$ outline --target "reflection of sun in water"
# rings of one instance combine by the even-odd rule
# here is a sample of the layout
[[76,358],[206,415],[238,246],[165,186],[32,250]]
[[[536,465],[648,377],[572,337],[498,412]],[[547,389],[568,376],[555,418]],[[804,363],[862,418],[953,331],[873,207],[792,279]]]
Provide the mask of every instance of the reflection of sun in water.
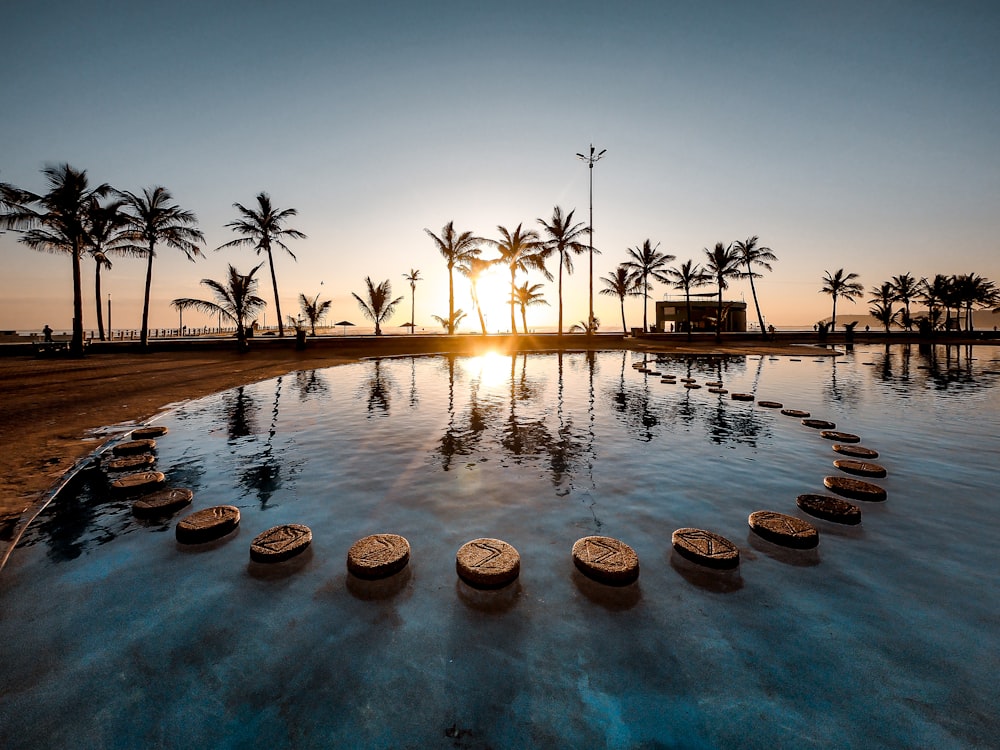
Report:
[[468,360],[468,370],[472,377],[478,379],[483,387],[490,388],[502,385],[510,379],[511,357],[492,351],[479,356],[473,357]]
[[[481,275],[477,283],[477,289],[480,303],[488,331],[493,332],[509,330],[510,304],[510,284],[509,271],[505,268],[495,267],[488,270]],[[469,314],[478,326],[478,319],[473,309]]]

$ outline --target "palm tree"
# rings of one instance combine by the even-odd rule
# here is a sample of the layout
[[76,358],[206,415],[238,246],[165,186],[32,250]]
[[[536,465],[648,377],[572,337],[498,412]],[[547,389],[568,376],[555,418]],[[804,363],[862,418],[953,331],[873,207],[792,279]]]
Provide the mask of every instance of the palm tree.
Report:
[[436,315],[430,316],[446,329],[446,331],[452,332],[466,316],[463,310],[459,308],[448,318]]
[[50,190],[41,195],[22,190],[7,184],[0,184],[0,202],[7,209],[0,217],[0,222],[4,227],[21,231],[20,242],[38,251],[70,254],[72,263],[73,295],[73,332],[69,351],[75,356],[82,356],[84,351],[81,256],[88,246],[87,208],[94,199],[106,197],[113,189],[105,183],[90,189],[85,170],[78,170],[66,163],[45,167],[42,171]]
[[651,246],[651,241],[647,238],[642,245],[635,248],[628,248],[627,252],[631,259],[624,264],[636,272],[640,279],[642,292],[644,297],[643,308],[643,332],[648,331],[647,304],[651,287],[649,277],[661,282],[665,282],[669,279],[665,274],[665,268],[667,263],[675,259],[674,255],[657,252],[659,242],[655,247]]
[[995,305],[998,293],[994,283],[974,272],[953,277],[954,294],[959,312],[964,306],[967,332],[973,331],[973,306],[991,307]]
[[253,277],[263,263],[260,263],[245,275],[239,273],[234,266],[229,265],[229,274],[225,283],[209,279],[202,279],[201,283],[212,291],[215,301],[182,298],[173,300],[171,304],[178,310],[194,308],[207,314],[225,317],[236,325],[238,346],[240,353],[248,350],[246,331],[249,323],[266,305],[266,301],[257,295],[258,281]]
[[943,306],[949,291],[950,280],[946,275],[936,274],[932,280],[922,279],[920,283],[919,299],[928,307],[928,315],[932,330],[937,327],[940,316],[939,306]]
[[878,299],[870,301],[872,305],[868,311],[875,319],[884,325],[886,334],[890,333],[890,326],[897,323],[901,310],[893,310],[893,299],[885,300]]
[[397,305],[403,300],[402,296],[392,299],[391,283],[388,279],[377,285],[373,284],[369,276],[365,278],[367,300],[352,292],[364,315],[375,323],[375,335],[381,335],[381,325],[394,311]]
[[496,262],[507,266],[510,270],[511,286],[510,306],[511,314],[511,332],[516,335],[515,305],[516,291],[515,275],[519,271],[527,273],[531,269],[540,270],[547,280],[552,281],[554,276],[545,268],[545,259],[548,253],[538,234],[532,230],[523,230],[520,223],[512,233],[501,225],[497,227],[502,239],[498,241],[488,240],[489,244],[494,245],[501,254]]
[[835,331],[836,319],[836,312],[837,298],[841,297],[853,303],[858,298],[862,296],[864,292],[863,286],[854,280],[860,278],[858,274],[854,273],[845,274],[842,268],[831,275],[829,271],[824,271],[823,285],[820,292],[832,295],[833,305],[830,332]]
[[412,334],[415,328],[415,289],[417,281],[423,280],[420,276],[420,270],[411,268],[409,273],[403,274],[404,278],[410,283],[411,291],[411,308],[410,333]]
[[545,305],[549,305],[548,301],[544,300],[543,295],[540,290],[544,285],[539,283],[530,286],[526,280],[522,285],[515,288],[512,301],[521,307],[523,329],[526,334],[528,331],[526,320],[526,308],[530,306]]
[[711,250],[703,249],[707,257],[706,266],[706,271],[710,278],[714,278],[718,288],[718,295],[716,325],[716,341],[721,341],[721,335],[723,319],[722,291],[728,287],[728,280],[738,278],[742,275],[740,270],[741,256],[734,251],[731,244],[727,246],[720,242]]
[[[443,227],[440,238],[425,227],[425,231],[435,244],[441,254],[446,260],[449,276],[449,320],[454,321],[455,314],[454,301],[454,287],[453,276],[454,268],[479,255],[482,249],[477,246],[484,241],[469,232],[456,233],[452,221],[450,221]],[[454,333],[454,324],[448,330],[449,335]]]
[[890,280],[895,294],[895,299],[903,303],[902,323],[906,330],[912,331],[912,320],[910,314],[910,302],[919,296],[924,280],[916,280],[909,272],[895,276]]
[[615,270],[599,280],[606,286],[598,293],[607,296],[617,296],[620,300],[623,334],[627,332],[624,307],[625,298],[629,296],[642,296],[641,282],[639,276],[632,271],[628,264],[623,263],[618,265]]
[[127,215],[129,243],[121,246],[123,252],[141,255],[147,258],[142,319],[140,339],[142,347],[148,344],[148,319],[153,261],[157,244],[165,244],[181,251],[193,262],[195,257],[201,254],[196,242],[205,242],[201,231],[193,225],[198,221],[193,213],[170,203],[173,199],[169,191],[161,185],[145,189],[140,196],[127,191],[119,194],[124,199]]
[[483,335],[485,336],[487,332],[484,318],[479,301],[477,284],[483,273],[491,267],[494,263],[475,257],[470,257],[457,267],[460,273],[465,276],[470,280],[472,301],[477,311]]
[[111,270],[112,266],[109,254],[126,254],[117,246],[127,244],[127,217],[121,212],[125,202],[119,199],[102,206],[98,199],[93,198],[87,208],[88,240],[89,251],[95,262],[95,300],[99,339],[104,342],[105,336],[102,310],[101,269]]
[[578,255],[588,250],[590,246],[579,239],[589,230],[583,223],[573,224],[572,221],[575,210],[571,210],[564,218],[561,207],[555,206],[550,224],[539,217],[538,223],[542,225],[548,237],[546,241],[546,248],[549,253],[555,252],[559,258],[558,293],[558,336],[563,334],[563,271],[564,265],[568,276],[573,273],[572,254]]
[[755,272],[754,267],[760,268],[769,271],[773,270],[770,263],[777,260],[770,248],[757,245],[759,238],[755,234],[744,242],[736,241],[733,246],[735,251],[746,266],[746,271],[742,272],[742,277],[749,279],[755,307],[762,336],[767,335],[754,284],[754,278],[761,278],[762,274]]
[[326,314],[332,304],[332,300],[327,300],[320,302],[318,293],[312,301],[301,292],[299,298],[301,310],[303,315],[310,323],[312,336],[316,336],[316,326]]
[[293,208],[280,210],[272,206],[270,197],[265,191],[257,194],[257,210],[249,209],[238,203],[234,203],[233,207],[241,214],[241,218],[224,225],[243,236],[219,246],[216,250],[229,247],[252,246],[258,255],[266,253],[269,265],[279,329],[278,333],[279,337],[284,336],[284,331],[272,252],[272,245],[276,245],[287,252],[294,261],[298,259],[284,242],[284,238],[305,239],[306,235],[297,230],[285,228],[282,224],[289,218],[297,215],[297,210]]
[[685,295],[687,316],[686,325],[688,342],[692,337],[692,325],[691,288],[707,285],[711,280],[711,276],[699,264],[693,264],[693,260],[688,260],[679,266],[666,269],[666,274],[675,289],[683,290]]

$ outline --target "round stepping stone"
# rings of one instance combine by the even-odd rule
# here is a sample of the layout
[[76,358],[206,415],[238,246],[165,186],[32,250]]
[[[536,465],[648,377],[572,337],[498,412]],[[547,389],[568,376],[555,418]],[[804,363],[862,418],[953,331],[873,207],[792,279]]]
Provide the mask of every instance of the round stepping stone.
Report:
[[811,412],[799,410],[793,409],[782,409],[781,414],[786,416],[798,418],[808,418]]
[[119,457],[108,460],[104,465],[104,470],[113,472],[128,471],[134,471],[150,467],[156,462],[156,457],[151,454],[140,454],[136,455]]
[[684,384],[684,387],[690,389],[700,389],[702,386],[699,384],[691,382]]
[[797,362],[801,361],[801,358],[790,358],[790,360],[788,361]]
[[771,511],[757,511],[749,515],[748,522],[752,531],[765,540],[782,546],[800,549],[810,549],[816,547],[819,542],[819,535],[815,527],[803,520],[798,518]]
[[579,571],[588,578],[608,585],[623,586],[633,583],[639,576],[639,562],[637,554],[630,546],[619,540],[603,536],[587,536],[576,541],[572,549],[572,556],[574,564]]
[[839,469],[848,473],[862,476],[879,478],[887,476],[887,471],[883,466],[873,463],[849,459],[839,459],[834,461],[834,466]]
[[183,544],[194,544],[208,542],[219,538],[231,532],[238,526],[240,519],[239,509],[234,506],[223,505],[206,508],[195,512],[180,520],[176,525],[175,532],[177,541]]
[[466,543],[458,550],[456,558],[456,569],[460,578],[474,588],[500,588],[513,582],[518,577],[520,568],[520,556],[516,549],[504,541],[490,538],[479,538]]
[[705,384],[706,386],[714,388],[721,388],[723,384],[722,381],[707,381]]
[[713,388],[709,388],[709,392],[717,394],[727,394],[728,390],[724,388],[720,388],[714,387]]
[[111,449],[116,456],[132,455],[154,451],[156,447],[156,440],[149,439],[127,441],[116,445]]
[[375,534],[363,538],[355,542],[348,551],[347,566],[350,573],[360,578],[371,580],[386,578],[402,570],[408,563],[410,555],[410,544],[404,537],[394,534]]
[[691,528],[681,528],[672,533],[672,545],[679,554],[693,562],[715,568],[733,568],[739,565],[740,557],[739,551],[735,544],[721,536],[704,530]]
[[861,523],[861,509],[852,503],[832,496],[816,494],[804,494],[797,497],[796,505],[809,515],[835,523],[847,525],[856,525]]
[[841,495],[855,499],[877,502],[886,500],[887,494],[884,489],[871,483],[860,480],[837,476],[829,476],[824,478],[824,485],[829,489]]
[[147,426],[133,429],[130,436],[134,440],[154,438],[162,436],[168,432],[168,428],[165,426]]
[[250,556],[253,561],[261,563],[271,563],[280,562],[291,558],[303,552],[310,544],[312,540],[312,533],[310,528],[304,525],[295,523],[277,526],[263,532],[254,538],[250,546]]
[[766,408],[775,408],[779,409],[782,408],[783,404],[779,402],[771,401],[757,401],[757,405]]
[[664,377],[660,379],[662,383],[672,384],[676,384],[676,379],[671,377]]
[[837,440],[846,443],[858,443],[861,439],[859,436],[849,433],[832,430],[823,430],[821,433],[821,437],[831,440]]
[[835,423],[818,419],[802,419],[800,424],[814,429],[827,430],[831,430],[836,427]]
[[657,376],[658,378],[662,374],[658,371],[650,369],[651,370],[647,370],[647,373],[652,376]]
[[746,393],[731,393],[731,399],[737,401],[741,401],[750,402],[754,401],[754,395]]
[[836,444],[832,446],[833,451],[846,455],[858,458],[874,459],[879,457],[878,451],[858,445],[846,445]]
[[688,377],[684,377],[686,378],[681,378],[680,381],[684,383],[692,383],[696,382],[696,379]]
[[132,474],[121,477],[111,482],[111,487],[114,491],[125,494],[130,494],[139,493],[159,488],[165,481],[165,476],[162,472],[151,471]]
[[182,488],[170,488],[161,490],[145,496],[135,501],[132,506],[132,513],[136,516],[142,518],[153,517],[170,514],[190,504],[194,495],[190,489]]

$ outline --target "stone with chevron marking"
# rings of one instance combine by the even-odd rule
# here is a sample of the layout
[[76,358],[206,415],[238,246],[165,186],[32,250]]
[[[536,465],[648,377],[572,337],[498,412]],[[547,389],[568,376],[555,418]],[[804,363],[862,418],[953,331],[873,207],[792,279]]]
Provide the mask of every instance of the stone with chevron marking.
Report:
[[397,534],[381,533],[364,537],[355,542],[348,551],[347,566],[350,573],[362,579],[375,580],[389,577],[403,569],[408,563],[410,556],[410,545],[407,539]]
[[755,511],[750,514],[748,520],[751,530],[763,539],[778,545],[799,549],[808,549],[815,548],[819,542],[819,533],[813,525],[802,519],[772,511]]
[[302,553],[310,544],[312,540],[312,533],[310,528],[304,525],[291,523],[273,527],[255,537],[250,546],[250,556],[253,561],[263,563],[281,562]]
[[672,544],[674,548],[680,555],[693,562],[709,567],[726,569],[738,567],[740,560],[740,554],[737,546],[723,536],[704,530],[693,528],[681,528],[672,533]]
[[520,556],[516,549],[505,541],[491,538],[479,538],[466,543],[458,550],[456,558],[456,567],[459,577],[466,583],[476,588],[500,588],[513,582],[518,578],[520,569]]
[[573,561],[578,570],[589,578],[608,585],[624,586],[633,582],[639,577],[639,558],[631,547],[618,539],[602,536],[589,536],[580,539],[573,545],[572,552]]

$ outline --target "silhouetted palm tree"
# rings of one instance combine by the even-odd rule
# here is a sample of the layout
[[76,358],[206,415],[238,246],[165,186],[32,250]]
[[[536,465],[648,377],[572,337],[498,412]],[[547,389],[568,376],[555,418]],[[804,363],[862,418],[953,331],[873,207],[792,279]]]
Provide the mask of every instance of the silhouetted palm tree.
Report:
[[688,341],[692,339],[692,327],[691,288],[707,285],[711,281],[711,277],[699,264],[693,264],[693,260],[689,260],[677,267],[668,268],[665,272],[673,287],[684,292],[686,303],[687,320],[686,324]]
[[549,305],[548,301],[544,300],[543,295],[540,290],[544,286],[540,283],[529,286],[529,284],[526,280],[523,284],[515,288],[513,300],[521,308],[523,329],[526,334],[528,330],[526,319],[526,310],[528,306]]
[[718,289],[718,295],[716,325],[716,340],[721,341],[723,314],[722,291],[728,288],[728,280],[741,277],[740,269],[741,257],[733,249],[731,244],[727,246],[720,242],[711,250],[703,248],[707,258],[706,265],[706,271],[716,282]]
[[910,314],[910,302],[919,296],[924,280],[917,280],[909,272],[895,276],[890,280],[895,294],[895,299],[903,303],[902,324],[908,331],[912,331],[912,320]]
[[415,289],[417,281],[423,280],[420,276],[420,270],[411,268],[409,273],[403,274],[404,278],[409,282],[411,290],[411,317],[409,330],[411,334],[415,331]]
[[548,254],[543,243],[536,232],[532,230],[523,230],[520,223],[512,233],[501,225],[497,227],[502,239],[498,241],[488,240],[488,243],[496,247],[500,253],[500,257],[496,262],[507,266],[510,271],[511,294],[510,299],[511,323],[511,333],[516,334],[515,304],[516,290],[515,276],[518,271],[528,273],[530,269],[540,270],[547,280],[552,281],[554,276],[545,268],[545,259]]
[[768,271],[772,270],[770,263],[777,260],[770,248],[757,245],[759,239],[756,235],[748,238],[745,242],[736,241],[733,246],[734,250],[746,266],[746,270],[742,273],[742,277],[749,279],[755,307],[762,336],[767,335],[755,288],[754,279],[761,278],[762,274],[755,272],[754,268],[761,268]]
[[662,282],[667,282],[668,278],[665,274],[665,268],[667,263],[675,259],[674,255],[657,252],[659,242],[654,248],[651,244],[651,240],[646,239],[642,245],[627,250],[630,260],[624,264],[635,271],[640,280],[643,297],[643,331],[648,332],[647,303],[651,286],[649,278]]
[[73,332],[69,351],[76,356],[83,356],[83,316],[81,256],[88,248],[87,209],[93,199],[106,197],[113,189],[106,183],[90,189],[85,170],[78,170],[64,163],[42,169],[49,191],[41,195],[25,191],[8,184],[0,185],[0,195],[5,211],[0,217],[0,222],[4,227],[21,231],[20,242],[36,250],[57,253],[66,253],[71,256],[73,287]]
[[227,247],[252,246],[257,254],[266,253],[270,271],[279,329],[278,333],[279,337],[284,335],[280,304],[272,251],[272,245],[276,245],[287,252],[294,260],[298,260],[284,241],[285,238],[305,239],[306,235],[296,229],[287,229],[283,225],[286,220],[297,215],[297,210],[293,208],[279,210],[272,205],[270,197],[265,191],[256,195],[257,209],[247,208],[239,203],[234,203],[233,207],[241,214],[240,218],[224,225],[243,236],[219,246],[216,251]]
[[973,331],[973,307],[977,305],[985,308],[995,306],[998,296],[998,292],[993,282],[975,273],[953,276],[953,284],[954,294],[960,310],[964,307],[966,326],[966,331]]
[[248,349],[246,329],[251,320],[266,306],[266,301],[257,296],[258,281],[253,277],[263,263],[260,263],[245,275],[239,273],[234,266],[230,265],[228,277],[224,283],[209,279],[202,279],[201,284],[209,288],[214,295],[215,301],[182,298],[173,300],[171,304],[178,310],[193,308],[210,315],[220,315],[236,324],[239,351],[244,352]]
[[124,200],[128,219],[129,243],[122,246],[123,251],[144,256],[147,260],[140,341],[143,347],[148,344],[148,319],[153,261],[157,244],[163,244],[181,251],[193,262],[195,257],[201,254],[196,242],[204,242],[203,233],[193,225],[198,221],[193,213],[170,203],[173,199],[169,191],[161,185],[144,189],[141,196],[126,191],[120,194]]
[[112,269],[112,262],[108,256],[112,254],[127,254],[124,250],[119,249],[119,245],[127,245],[127,218],[122,211],[125,201],[118,199],[104,205],[95,197],[87,207],[88,244],[90,253],[95,261],[95,301],[99,338],[102,342],[105,338],[102,308],[101,273],[102,269]]
[[472,300],[477,312],[483,335],[485,336],[487,332],[484,318],[478,296],[478,281],[484,272],[491,267],[494,263],[475,257],[470,257],[457,267],[460,273],[465,276],[470,280]]
[[936,274],[932,280],[922,279],[919,295],[920,299],[928,308],[928,315],[932,330],[937,327],[940,317],[940,311],[939,307],[944,305],[945,300],[949,293],[950,278],[942,274]]
[[572,224],[574,210],[571,210],[564,218],[561,207],[555,206],[553,212],[551,223],[539,218],[538,223],[542,225],[548,237],[545,243],[548,251],[557,254],[559,259],[558,286],[558,336],[563,334],[563,271],[564,265],[568,275],[573,274],[573,267],[572,258],[573,254],[580,254],[590,249],[589,245],[580,239],[589,229],[582,223]]
[[444,329],[450,333],[453,333],[460,323],[466,316],[466,314],[460,307],[448,318],[436,315],[430,316],[439,323]]
[[[456,233],[453,225],[453,221],[449,221],[443,228],[440,237],[425,228],[425,232],[433,241],[441,254],[445,258],[449,275],[449,320],[453,320],[455,311],[454,302],[454,288],[453,273],[455,268],[481,253],[480,244],[484,241],[469,232]],[[449,334],[454,334],[454,326],[448,329]]]
[[312,301],[301,292],[299,298],[301,310],[304,318],[310,322],[312,336],[316,336],[316,326],[327,313],[332,303],[331,299],[320,302],[318,293]]
[[898,318],[901,310],[893,310],[893,299],[884,300],[880,299],[870,301],[872,305],[868,311],[875,319],[884,325],[887,335],[890,331],[890,325],[898,323]]
[[860,278],[858,274],[854,273],[845,274],[844,269],[840,269],[831,275],[829,271],[824,271],[823,285],[820,291],[832,296],[833,306],[830,331],[834,332],[836,321],[836,308],[838,296],[853,303],[858,298],[862,296],[864,292],[863,286],[854,280]]
[[402,296],[392,299],[391,283],[388,279],[376,286],[369,277],[365,277],[367,301],[355,293],[352,293],[364,315],[375,323],[375,335],[381,335],[381,325],[394,311],[397,305],[403,300]]
[[629,296],[643,296],[640,277],[634,273],[628,264],[623,263],[618,265],[616,269],[600,280],[606,288],[599,290],[599,294],[607,296],[617,296],[620,301],[623,334],[627,332],[624,307],[625,298]]

